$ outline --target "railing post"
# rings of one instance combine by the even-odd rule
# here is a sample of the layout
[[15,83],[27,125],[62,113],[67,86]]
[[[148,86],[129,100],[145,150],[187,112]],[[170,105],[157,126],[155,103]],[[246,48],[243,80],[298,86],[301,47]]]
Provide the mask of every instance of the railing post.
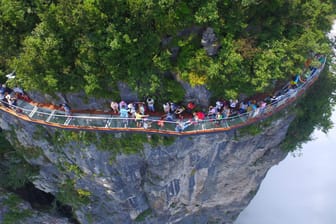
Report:
[[52,112],[46,120],[46,122],[49,122],[53,116],[55,114],[56,110],[53,110]]
[[36,107],[35,105],[34,107],[30,114],[29,115],[30,118],[32,118],[34,114],[35,114],[38,109],[37,105]]

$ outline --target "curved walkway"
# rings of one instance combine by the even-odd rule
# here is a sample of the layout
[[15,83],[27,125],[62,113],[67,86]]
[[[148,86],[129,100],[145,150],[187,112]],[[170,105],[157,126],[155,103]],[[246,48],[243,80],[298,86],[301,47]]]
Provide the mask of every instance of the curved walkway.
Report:
[[35,103],[25,101],[19,99],[16,106],[9,107],[4,105],[0,106],[0,110],[18,118],[32,123],[64,129],[79,130],[104,131],[113,132],[130,132],[155,133],[169,135],[192,135],[209,133],[222,132],[246,126],[259,121],[270,116],[284,108],[295,101],[300,96],[315,82],[323,69],[327,60],[323,56],[323,62],[320,67],[312,70],[305,82],[296,88],[285,91],[277,97],[276,101],[268,105],[264,108],[257,108],[256,110],[219,120],[213,119],[207,119],[195,122],[190,119],[186,119],[178,121],[164,121],[157,117],[146,118],[141,120],[142,124],[141,128],[137,127],[136,122],[134,118],[121,118],[118,116],[114,116],[109,113],[96,114],[74,113],[69,116],[63,111],[59,109],[54,109],[41,106]]

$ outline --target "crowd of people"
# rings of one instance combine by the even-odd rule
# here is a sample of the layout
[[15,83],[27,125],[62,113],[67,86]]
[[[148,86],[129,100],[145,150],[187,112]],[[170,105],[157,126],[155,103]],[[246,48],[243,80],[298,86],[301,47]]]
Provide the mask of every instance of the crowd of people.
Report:
[[[210,120],[214,122],[216,126],[221,126],[223,120],[231,117],[240,116],[244,114],[250,117],[254,117],[261,113],[263,113],[268,106],[272,106],[277,102],[294,94],[300,85],[306,82],[306,80],[317,68],[308,65],[302,76],[296,73],[292,78],[285,86],[273,94],[261,99],[244,99],[240,100],[236,99],[224,100],[217,100],[215,104],[208,107],[208,109],[202,108],[193,102],[189,102],[185,105],[177,104],[173,102],[167,102],[162,105],[161,115],[155,114],[154,99],[151,97],[147,98],[145,102],[126,103],[125,101],[117,102],[112,101],[111,106],[112,112],[119,115],[122,118],[134,118],[136,122],[136,127],[142,127],[147,128],[148,126],[146,121],[149,116],[158,117],[157,126],[162,130],[167,122],[176,124],[175,130],[179,132],[184,130],[189,126],[198,124],[205,120]],[[317,58],[322,64],[323,60],[323,55],[316,55]]]
[[[154,97],[149,97],[143,102],[127,102],[123,100],[119,102],[113,101],[110,104],[111,111],[114,116],[119,116],[123,122],[125,127],[129,126],[129,122],[133,120],[137,128],[150,128],[153,121],[155,121],[159,129],[163,129],[166,124],[169,123],[176,125],[175,131],[180,132],[190,126],[199,124],[206,120],[210,120],[214,122],[216,126],[221,126],[223,120],[231,117],[240,116],[245,114],[250,117],[254,117],[263,112],[269,105],[273,105],[282,99],[287,98],[296,92],[296,90],[301,84],[306,82],[306,80],[318,68],[306,65],[306,69],[303,75],[296,74],[292,77],[291,81],[273,94],[262,99],[250,98],[252,99],[243,99],[217,100],[214,105],[210,105],[207,109],[195,104],[194,102],[189,102],[185,105],[172,102],[167,102],[162,104],[162,110],[156,111],[155,102]],[[10,89],[4,84],[0,85],[0,103],[7,107],[14,108],[17,104],[17,98],[21,99],[25,97],[23,90],[17,87]],[[71,108],[67,103],[59,104],[59,108],[64,111],[67,116],[72,116]],[[315,55],[322,65],[324,59],[322,55]],[[149,120],[149,117],[154,118]]]

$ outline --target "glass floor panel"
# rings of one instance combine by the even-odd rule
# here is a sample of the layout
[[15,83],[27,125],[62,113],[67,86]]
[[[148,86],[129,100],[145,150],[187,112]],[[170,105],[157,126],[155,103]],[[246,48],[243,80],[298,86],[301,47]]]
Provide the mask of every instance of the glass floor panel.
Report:
[[[70,121],[69,124],[70,125],[80,126],[99,127],[105,127],[110,116],[105,115],[93,114],[95,115],[89,114],[73,114],[73,116]],[[76,117],[77,116],[79,117]]]
[[53,116],[50,118],[49,122],[53,123],[64,124],[67,119],[67,117],[64,112],[59,111],[55,111]]
[[35,119],[42,120],[46,121],[52,112],[51,110],[43,108],[38,108],[38,110],[33,114],[32,118]]
[[29,115],[34,108],[34,106],[24,101],[19,100],[17,101],[17,105],[22,111],[22,113]]

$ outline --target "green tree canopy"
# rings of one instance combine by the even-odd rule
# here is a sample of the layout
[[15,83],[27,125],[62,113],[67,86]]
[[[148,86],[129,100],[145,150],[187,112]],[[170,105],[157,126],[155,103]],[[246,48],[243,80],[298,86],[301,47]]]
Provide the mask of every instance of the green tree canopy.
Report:
[[[199,0],[182,1],[174,0],[58,0],[37,0],[33,1],[13,0],[0,0],[0,11],[0,66],[3,80],[6,73],[15,69],[17,76],[15,82],[24,88],[48,93],[85,91],[90,96],[110,96],[114,94],[119,81],[126,82],[141,95],[151,94],[163,99],[170,97],[179,100],[184,98],[182,88],[171,77],[179,77],[193,85],[205,85],[215,96],[232,97],[240,93],[248,95],[268,90],[274,80],[288,79],[293,73],[299,72],[310,51],[328,53],[330,48],[325,34],[330,28],[330,16],[335,12],[335,5],[332,0],[321,1],[317,0],[283,0],[267,1],[243,0],[239,1]],[[202,33],[208,27],[213,27],[220,48],[215,56],[209,56],[201,44]]]

